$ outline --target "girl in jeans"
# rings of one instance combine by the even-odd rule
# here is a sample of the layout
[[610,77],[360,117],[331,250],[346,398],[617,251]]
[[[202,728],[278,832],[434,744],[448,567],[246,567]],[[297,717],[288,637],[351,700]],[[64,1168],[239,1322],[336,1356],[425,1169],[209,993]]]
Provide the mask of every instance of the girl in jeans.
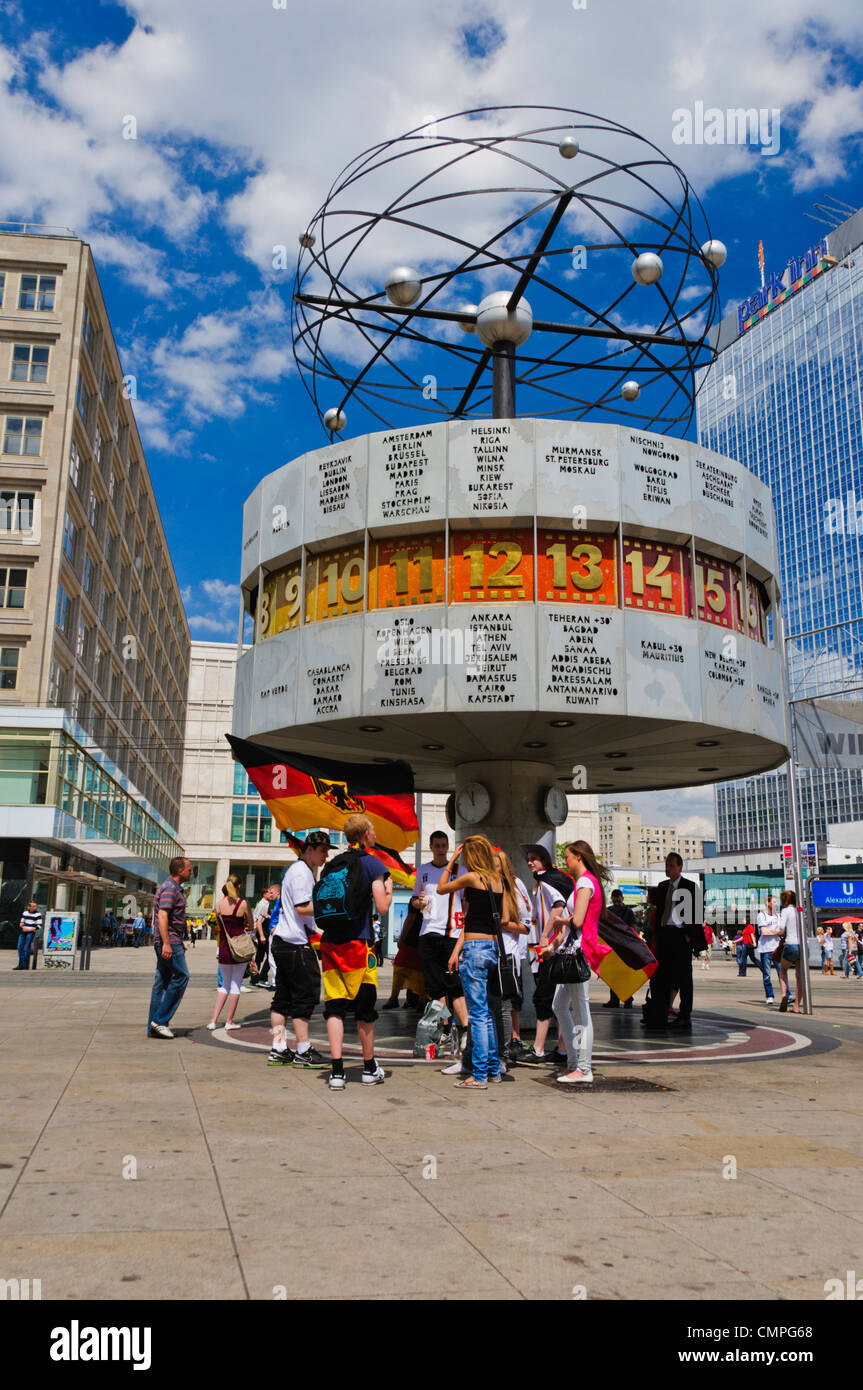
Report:
[[[583,840],[568,844],[565,851],[566,868],[575,880],[575,888],[564,908],[558,905],[552,910],[540,943],[540,949],[572,954],[580,945],[590,960],[596,960],[599,954],[598,924],[605,905],[604,884],[610,878],[607,870],[598,862],[590,845]],[[553,1005],[558,1024],[560,1038],[565,1044],[567,1056],[567,1071],[556,1078],[560,1084],[567,1085],[592,1082],[592,1050],[594,1033],[589,1006],[589,979],[583,983],[561,984],[556,988]]]
[[796,985],[796,1000],[792,1011],[799,1014],[802,997],[802,982],[800,966],[800,936],[799,921],[795,891],[787,890],[780,894],[780,926],[785,938],[780,963],[780,980],[784,992],[780,1007],[780,1013],[787,1010],[790,997],[790,988],[788,980],[788,972],[792,967],[795,971]]
[[[449,972],[459,971],[466,998],[471,1032],[471,1056],[472,1074],[455,1084],[460,1089],[487,1089],[488,1079],[498,1082],[500,1062],[496,1027],[488,999],[488,973],[498,965],[497,933],[490,901],[491,894],[503,929],[511,921],[518,922],[518,911],[495,864],[493,846],[483,835],[470,836],[454,851],[437,885],[437,894],[446,895],[461,891],[465,914],[463,927],[448,963]],[[465,870],[451,881],[450,876],[455,862],[461,856]]]

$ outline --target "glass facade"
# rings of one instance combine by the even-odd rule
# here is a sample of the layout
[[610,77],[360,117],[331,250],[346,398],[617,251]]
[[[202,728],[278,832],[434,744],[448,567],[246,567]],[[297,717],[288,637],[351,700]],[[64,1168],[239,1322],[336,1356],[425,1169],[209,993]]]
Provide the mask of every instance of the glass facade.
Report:
[[[780,585],[784,609],[791,699],[841,693],[863,684],[863,409],[859,368],[863,357],[863,248],[856,248],[724,347],[712,369],[701,378],[697,409],[699,443],[746,464],[772,491],[776,519]],[[719,852],[781,844],[791,839],[786,774],[776,772],[719,786],[715,794]],[[800,770],[800,833],[805,840],[827,839],[827,823],[863,819],[863,774]]]

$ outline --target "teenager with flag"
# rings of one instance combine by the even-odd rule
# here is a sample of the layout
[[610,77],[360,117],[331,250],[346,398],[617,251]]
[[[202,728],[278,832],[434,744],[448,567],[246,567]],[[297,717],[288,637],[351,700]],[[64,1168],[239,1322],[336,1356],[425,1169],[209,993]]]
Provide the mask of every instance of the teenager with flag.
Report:
[[331,1074],[328,1080],[330,1090],[343,1090],[346,1082],[342,1057],[345,1016],[351,1011],[355,1013],[363,1058],[363,1084],[381,1084],[386,1078],[374,1055],[374,1024],[377,1019],[377,959],[374,952],[373,907],[383,918],[392,903],[392,882],[389,868],[372,854],[376,841],[375,826],[367,816],[352,813],[344,821],[344,832],[350,849],[330,862],[314,892],[315,921],[322,932],[320,951],[325,993],[324,1011],[331,1053]]
[[550,961],[540,943],[545,934],[546,943],[554,937],[545,930],[555,906],[564,907],[575,885],[571,876],[553,865],[549,851],[541,844],[529,844],[521,846],[535,882],[533,922],[528,945],[530,963],[534,978],[533,1003],[537,1021],[534,1046],[526,1049],[518,1059],[520,1064],[543,1064],[563,1060],[562,1053],[546,1054],[545,1045],[552,1016],[555,987],[549,977]]

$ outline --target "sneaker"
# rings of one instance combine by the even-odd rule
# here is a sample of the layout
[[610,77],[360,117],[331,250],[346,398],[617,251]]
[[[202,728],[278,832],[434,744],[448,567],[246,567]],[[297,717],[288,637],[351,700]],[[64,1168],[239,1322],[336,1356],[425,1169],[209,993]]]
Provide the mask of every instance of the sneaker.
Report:
[[397,998],[394,1000],[390,999],[381,1006],[382,1011],[396,1010],[401,1007]]
[[332,1090],[345,1090],[346,1078],[344,1074],[338,1075],[331,1073],[328,1079],[328,1088]]
[[771,1007],[775,1002],[774,996],[770,996],[772,997],[766,998],[765,1003]]
[[167,1026],[161,1025],[154,1022],[150,1024],[150,1035],[169,1039],[173,1039],[175,1035]]
[[541,1054],[537,1054],[533,1046],[531,1046],[525,1049],[523,1056],[519,1059],[520,1064],[533,1065],[546,1065],[551,1059],[550,1054],[545,1053]]
[[459,1075],[463,1074],[464,1070],[461,1060],[457,1060],[448,1066],[442,1069],[440,1074],[447,1075]]
[[512,1039],[507,1045],[505,1049],[506,1060],[515,1063],[521,1060],[525,1055],[527,1050],[520,1039]]
[[368,1085],[382,1084],[385,1080],[385,1073],[378,1063],[374,1073],[369,1073],[364,1069],[362,1075],[362,1083]]
[[292,1057],[292,1064],[300,1068],[311,1069],[323,1069],[327,1068],[331,1065],[324,1056],[313,1047],[311,1047],[303,1053],[295,1052]]
[[568,1058],[566,1053],[555,1050],[550,1059],[553,1065],[558,1066],[568,1066]]
[[248,992],[252,992],[250,987],[245,985],[241,985],[240,989],[240,993]]
[[568,1085],[583,1083],[584,1084],[592,1084],[594,1080],[592,1072],[582,1074],[569,1074],[561,1075],[556,1078],[557,1084]]
[[234,1022],[226,1022],[223,1026],[225,1031],[234,1030],[238,1030],[244,1025]]
[[279,1051],[273,1048],[268,1055],[267,1062],[268,1065],[289,1065],[293,1063],[294,1059],[294,1055],[289,1048]]

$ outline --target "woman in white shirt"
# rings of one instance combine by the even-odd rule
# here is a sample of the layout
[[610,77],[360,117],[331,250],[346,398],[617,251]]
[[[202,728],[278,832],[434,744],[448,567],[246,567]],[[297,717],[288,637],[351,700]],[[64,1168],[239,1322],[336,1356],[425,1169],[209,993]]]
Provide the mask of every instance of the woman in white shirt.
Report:
[[792,967],[795,971],[796,983],[796,998],[792,1011],[799,1014],[802,997],[802,977],[800,967],[800,934],[799,919],[795,891],[787,890],[780,894],[780,928],[785,937],[780,965],[780,979],[783,990],[783,997],[780,1004],[780,1012],[787,1011],[790,997],[790,988],[788,978],[788,972]]

